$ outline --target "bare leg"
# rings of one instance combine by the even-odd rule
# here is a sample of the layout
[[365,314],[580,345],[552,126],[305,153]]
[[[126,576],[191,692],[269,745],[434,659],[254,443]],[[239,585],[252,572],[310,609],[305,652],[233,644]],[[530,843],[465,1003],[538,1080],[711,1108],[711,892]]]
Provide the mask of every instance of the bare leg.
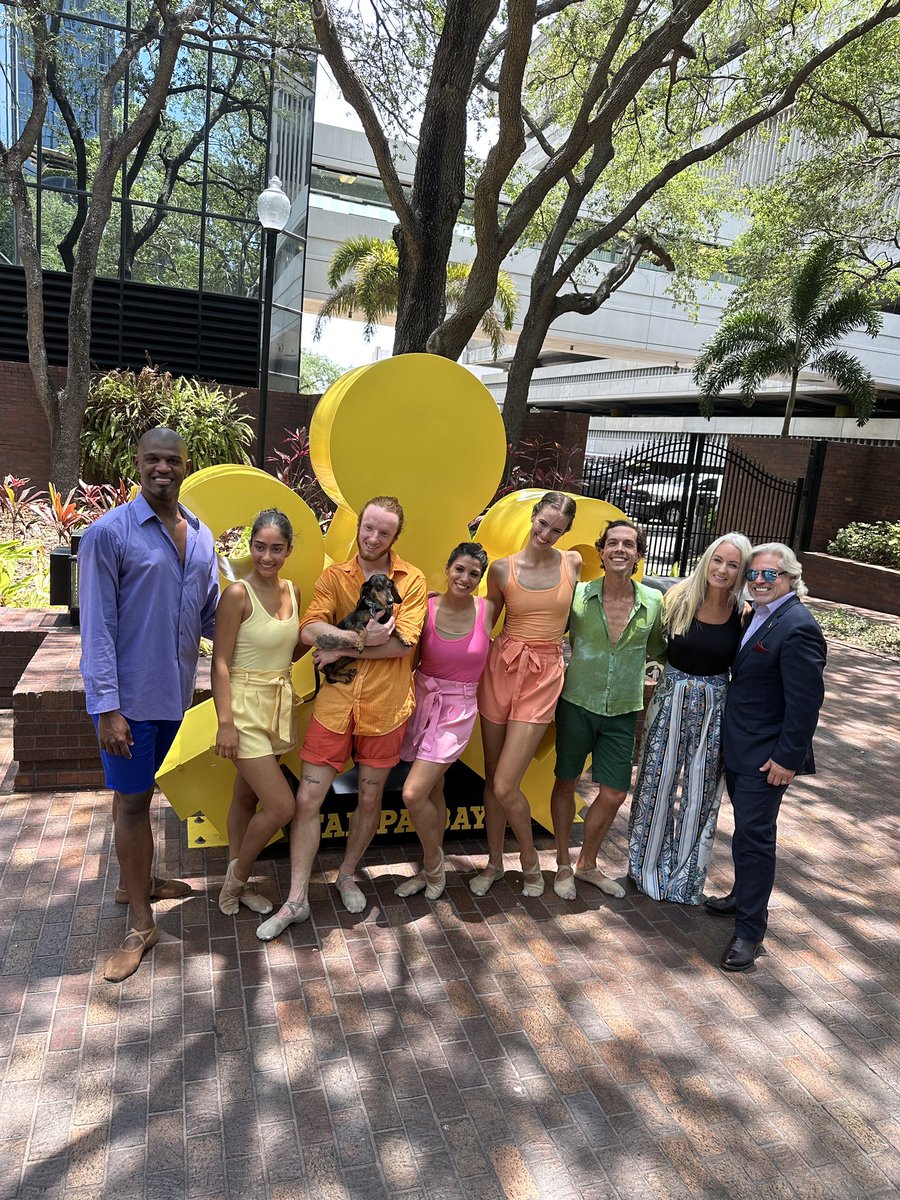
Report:
[[339,869],[336,884],[345,908],[352,913],[361,912],[365,906],[365,896],[352,879],[360,860],[370,844],[378,828],[384,787],[390,768],[376,768],[362,764],[359,768],[358,800],[357,807],[352,814],[344,858]]
[[227,817],[227,828],[229,847],[228,857],[230,862],[238,859],[247,829],[259,803],[255,792],[238,771],[234,780],[232,798]]
[[[308,888],[312,867],[320,842],[320,809],[337,771],[329,765],[301,763],[301,781],[298,789],[290,835],[291,876],[289,894],[292,901],[305,905],[308,901]],[[279,919],[292,917],[291,911],[285,905],[276,915]]]
[[413,821],[423,849],[423,867],[415,875],[402,881],[395,889],[395,893],[403,899],[424,891],[429,900],[437,899],[445,889],[446,877],[442,843],[447,820],[447,809],[444,795],[443,780],[448,764],[439,764],[416,760],[413,764],[404,787],[403,799]]
[[151,875],[154,847],[149,811],[153,788],[142,793],[133,794],[114,793],[113,806],[115,847],[122,883],[128,895],[131,927],[144,932],[155,925],[150,901]]
[[577,898],[574,870],[571,864],[570,845],[572,825],[574,821],[576,809],[575,795],[577,780],[565,780],[555,779],[550,802],[557,856],[557,871],[553,886],[555,893],[563,899],[572,901]]
[[586,811],[583,842],[576,866],[576,876],[592,883],[608,894],[619,897],[624,896],[624,890],[619,884],[605,876],[597,867],[597,854],[618,812],[628,793],[601,784],[596,798]]
[[506,826],[506,814],[497,802],[493,786],[494,776],[506,737],[507,726],[490,722],[482,716],[480,720],[482,736],[484,763],[484,785],[483,794],[485,827],[488,850],[488,861],[484,870],[470,879],[469,885],[474,895],[485,896],[495,880],[503,876],[503,851]]
[[523,777],[547,728],[546,724],[539,724],[513,721],[508,723],[502,751],[494,773],[493,784],[494,795],[504,812],[518,843],[523,869],[531,872],[537,857],[533,842],[530,806],[520,786]]
[[[518,842],[523,873],[526,877],[524,895],[539,895],[544,889],[532,836],[530,806],[520,787],[522,779],[546,730],[547,725],[513,721],[506,724],[498,758],[492,759],[500,740],[495,733],[504,728],[483,721],[483,730],[490,730],[485,739],[485,764],[486,776],[490,773],[490,789],[486,786],[486,822],[488,790],[510,825]],[[489,827],[489,867],[498,865],[493,856]],[[494,737],[490,748],[491,766],[488,766],[489,752],[487,744],[488,737]],[[498,863],[502,865],[502,840]]]
[[[245,824],[242,839],[237,847],[231,840],[232,830],[230,812],[228,832],[231,858],[237,860],[236,874],[239,880],[247,881],[258,856],[273,836],[293,819],[295,812],[295,799],[274,755],[250,759],[238,759],[236,766],[245,789],[252,798],[253,808]],[[236,829],[242,822],[247,810],[246,801],[236,820]],[[262,806],[256,811],[256,797]]]
[[575,794],[578,780],[565,780],[555,779],[550,801],[551,813],[557,853],[557,863],[560,868],[571,866],[570,848],[571,832],[576,812]]
[[447,817],[447,810],[444,798],[443,779],[448,765],[415,760],[404,785],[403,801],[410,814],[423,849],[423,866],[426,871],[436,872],[441,862],[441,852]]

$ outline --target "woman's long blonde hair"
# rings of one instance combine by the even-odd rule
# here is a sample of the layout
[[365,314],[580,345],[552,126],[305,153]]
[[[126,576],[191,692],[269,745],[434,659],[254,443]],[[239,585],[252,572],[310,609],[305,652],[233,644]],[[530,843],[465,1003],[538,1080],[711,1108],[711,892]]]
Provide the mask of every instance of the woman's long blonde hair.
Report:
[[750,560],[752,548],[746,536],[737,532],[730,532],[716,539],[706,550],[690,575],[667,591],[664,598],[664,624],[669,636],[682,636],[686,634],[706,596],[708,571],[713,557],[720,546],[725,543],[732,543],[740,553],[741,561],[737,579],[731,593],[734,605],[738,606],[744,585],[744,572]]

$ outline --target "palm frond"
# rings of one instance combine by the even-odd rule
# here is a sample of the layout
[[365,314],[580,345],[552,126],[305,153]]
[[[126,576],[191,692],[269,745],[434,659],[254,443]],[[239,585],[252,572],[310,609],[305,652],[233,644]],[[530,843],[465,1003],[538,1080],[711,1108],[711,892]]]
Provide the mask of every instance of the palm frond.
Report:
[[856,328],[862,327],[869,336],[875,337],[882,327],[882,315],[871,295],[863,291],[854,290],[842,294],[825,306],[812,322],[809,334],[809,344],[813,353],[823,350]]
[[327,278],[328,286],[333,289],[338,287],[343,278],[350,270],[358,268],[369,255],[383,253],[383,247],[393,246],[396,256],[396,247],[392,242],[388,243],[380,239],[365,234],[347,239],[337,246],[330,260]]
[[785,336],[783,325],[777,316],[760,310],[746,310],[725,318],[714,336],[707,344],[697,361],[695,370],[705,370],[707,365],[733,355],[741,355],[777,341],[783,341]]
[[312,340],[317,341],[321,338],[324,327],[329,319],[336,316],[351,318],[358,305],[355,282],[350,281],[335,289],[323,303],[316,318]]
[[831,378],[845,394],[851,406],[858,425],[862,426],[870,419],[874,411],[877,393],[872,376],[853,355],[846,351],[835,349],[821,355],[810,363],[810,368]]
[[791,322],[795,330],[801,330],[810,323],[832,295],[838,278],[841,250],[832,239],[825,238],[815,242],[799,269],[791,295],[789,309]]

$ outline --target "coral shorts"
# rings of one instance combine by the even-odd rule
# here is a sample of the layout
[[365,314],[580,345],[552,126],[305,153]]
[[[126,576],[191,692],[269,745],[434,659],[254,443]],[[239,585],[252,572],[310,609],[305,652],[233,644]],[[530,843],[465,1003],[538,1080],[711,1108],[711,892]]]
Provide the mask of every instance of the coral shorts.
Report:
[[564,666],[561,642],[522,642],[501,633],[491,646],[485,670],[478,688],[478,708],[482,716],[491,723],[501,724],[516,721],[538,724],[550,724],[564,683]]
[[400,756],[406,761],[420,760],[440,764],[450,764],[458,759],[466,747],[471,736],[477,714],[477,683],[452,681],[431,677],[418,672],[415,676],[416,709],[408,722]]
[[338,773],[342,772],[347,761],[350,757],[359,766],[368,766],[379,769],[391,768],[399,762],[401,744],[405,733],[406,721],[393,731],[380,735],[356,735],[352,714],[346,731],[340,733],[329,730],[312,717],[309,723],[300,756],[303,761],[312,764],[331,766]]

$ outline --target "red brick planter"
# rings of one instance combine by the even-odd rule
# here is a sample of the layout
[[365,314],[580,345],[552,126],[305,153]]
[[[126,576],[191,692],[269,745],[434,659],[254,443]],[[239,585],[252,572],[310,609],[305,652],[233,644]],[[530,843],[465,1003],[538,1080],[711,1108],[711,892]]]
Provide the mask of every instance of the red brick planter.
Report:
[[813,597],[865,608],[878,612],[900,615],[900,570],[866,564],[821,553],[804,553],[802,557],[803,577]]

